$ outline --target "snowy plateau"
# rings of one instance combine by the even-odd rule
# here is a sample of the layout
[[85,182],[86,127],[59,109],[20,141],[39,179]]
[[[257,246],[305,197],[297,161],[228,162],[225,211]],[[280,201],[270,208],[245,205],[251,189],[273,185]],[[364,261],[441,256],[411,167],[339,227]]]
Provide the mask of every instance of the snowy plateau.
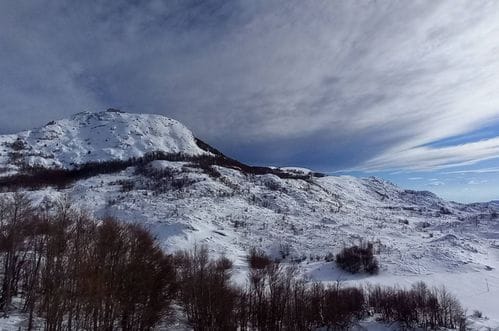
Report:
[[[445,285],[460,301],[470,315],[470,326],[477,330],[499,330],[499,202],[464,204],[446,201],[430,192],[406,190],[379,178],[358,178],[347,176],[326,176],[301,168],[271,168],[249,167],[227,157],[198,139],[181,123],[163,116],[106,111],[97,113],[84,112],[67,119],[51,122],[40,128],[0,137],[0,195],[11,194],[10,180],[21,177],[29,171],[77,169],[86,164],[109,161],[141,160],[140,164],[123,162],[122,168],[90,176],[86,175],[66,185],[43,185],[23,188],[35,204],[52,203],[66,195],[79,207],[91,211],[98,218],[112,216],[127,222],[140,223],[154,233],[165,250],[189,249],[205,243],[213,254],[224,255],[235,262],[234,282],[245,283],[247,270],[246,254],[251,247],[259,247],[275,257],[297,265],[302,276],[310,280],[347,284],[376,284],[408,286],[421,280],[433,286]],[[374,241],[381,272],[377,275],[353,275],[343,272],[332,262],[326,262],[324,256],[363,241]],[[14,317],[0,322],[0,330],[17,330],[18,320]],[[391,328],[367,321],[358,328],[383,330]],[[195,164],[194,160],[216,160],[209,164]],[[483,318],[471,317],[474,310],[482,311]],[[158,154],[163,157],[145,157]]]

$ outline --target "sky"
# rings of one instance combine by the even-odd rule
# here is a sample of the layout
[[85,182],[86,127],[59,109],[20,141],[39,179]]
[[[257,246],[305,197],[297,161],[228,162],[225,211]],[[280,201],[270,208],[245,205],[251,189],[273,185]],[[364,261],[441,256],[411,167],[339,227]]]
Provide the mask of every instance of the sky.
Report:
[[130,112],[163,114],[181,121],[199,137],[233,157],[252,164],[303,166],[327,173],[382,177],[407,188],[432,191],[448,199],[465,202],[499,199],[499,1],[449,0],[404,1],[376,0],[326,1],[280,0],[229,1],[207,0],[119,0],[107,1],[17,0],[0,2],[0,134],[11,133],[42,125],[51,120],[63,118],[84,110],[98,111],[113,107]]

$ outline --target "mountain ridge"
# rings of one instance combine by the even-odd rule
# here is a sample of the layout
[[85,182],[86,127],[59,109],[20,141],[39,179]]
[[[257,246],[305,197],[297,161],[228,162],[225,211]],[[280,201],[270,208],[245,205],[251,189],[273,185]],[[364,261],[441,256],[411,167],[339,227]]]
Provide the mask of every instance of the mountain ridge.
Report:
[[[179,123],[178,129],[186,144],[161,145],[165,152],[150,158],[143,156],[158,152],[154,145],[150,150],[143,148],[134,157],[141,162],[127,163],[128,157],[115,160],[119,166],[108,171],[91,173],[61,185],[42,185],[35,187],[16,188],[3,185],[4,195],[22,189],[38,205],[54,204],[67,196],[80,208],[88,211],[98,218],[112,216],[124,221],[142,224],[154,233],[164,248],[170,251],[205,244],[213,253],[227,256],[235,262],[235,281],[244,281],[247,269],[246,252],[252,247],[256,247],[287,263],[296,264],[301,274],[308,279],[329,282],[341,281],[345,282],[427,280],[433,284],[439,284],[439,276],[449,282],[462,274],[491,278],[489,286],[499,286],[493,280],[499,267],[496,257],[499,237],[499,206],[496,202],[467,204],[445,201],[431,192],[406,190],[380,178],[357,178],[349,176],[315,176],[303,169],[289,168],[252,167],[227,157],[221,152],[196,138],[189,130]],[[380,263],[380,275],[372,277],[349,275],[342,272],[331,262],[326,260],[327,254],[334,254],[346,246],[357,244],[363,241],[374,242]],[[127,125],[109,124],[109,119],[133,118],[137,116],[156,118],[152,115],[136,115],[106,112],[102,113],[79,113],[75,123],[94,123],[99,117],[108,124],[97,129],[122,134]],[[1,136],[0,173],[6,178],[16,173],[26,174],[23,167],[9,168],[9,159],[18,135]],[[482,301],[469,304],[470,309],[479,308],[487,312],[486,303],[494,300],[492,291]],[[187,158],[177,149],[165,149],[169,146],[187,146]],[[60,162],[70,167],[64,171],[74,171],[74,164]],[[98,154],[93,152],[87,155],[90,160]],[[51,146],[56,145],[59,137],[55,136]],[[127,155],[122,152],[103,156]],[[135,141],[135,146],[144,146],[143,142]],[[66,131],[72,132],[71,126],[66,126]],[[28,182],[34,177],[25,177]],[[171,137],[164,137],[168,143]]]

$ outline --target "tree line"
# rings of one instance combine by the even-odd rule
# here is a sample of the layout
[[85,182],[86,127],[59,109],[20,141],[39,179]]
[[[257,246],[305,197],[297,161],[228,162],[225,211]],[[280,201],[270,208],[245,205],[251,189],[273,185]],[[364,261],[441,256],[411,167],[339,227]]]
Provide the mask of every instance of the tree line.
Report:
[[78,180],[88,178],[102,174],[116,173],[132,166],[141,166],[155,160],[190,162],[192,166],[202,169],[205,173],[215,178],[221,177],[213,166],[222,166],[240,171],[244,173],[257,175],[272,174],[284,179],[299,179],[308,180],[312,177],[323,177],[324,174],[314,172],[310,175],[297,174],[274,168],[248,165],[226,156],[197,138],[196,142],[200,148],[213,154],[189,155],[182,153],[171,153],[160,151],[147,152],[142,157],[134,157],[124,160],[95,161],[82,164],[71,164],[71,168],[47,168],[40,166],[31,166],[23,163],[21,151],[27,146],[20,138],[10,145],[13,151],[10,156],[11,163],[20,165],[20,172],[16,174],[0,177],[0,191],[12,191],[21,188],[38,188],[50,186],[57,187],[64,187]]
[[433,329],[440,327],[464,329],[465,315],[458,301],[445,289],[429,288],[421,282],[409,289],[376,286],[364,287],[344,287],[337,284],[329,286],[319,283],[310,283],[297,276],[297,268],[277,262],[258,249],[248,251],[248,280],[245,286],[235,284],[231,279],[234,263],[225,257],[211,257],[206,247],[196,247],[191,250],[169,254],[163,251],[150,232],[137,225],[122,222],[109,218],[97,222],[85,213],[74,209],[68,201],[61,201],[52,206],[34,208],[28,198],[21,193],[0,199],[0,314],[6,316],[13,312],[22,312],[26,318],[23,330],[143,330],[168,329],[173,317],[181,315],[189,327],[198,331],[233,330],[345,330],[366,317],[373,316],[387,322],[399,322],[402,328],[412,329],[418,327]]

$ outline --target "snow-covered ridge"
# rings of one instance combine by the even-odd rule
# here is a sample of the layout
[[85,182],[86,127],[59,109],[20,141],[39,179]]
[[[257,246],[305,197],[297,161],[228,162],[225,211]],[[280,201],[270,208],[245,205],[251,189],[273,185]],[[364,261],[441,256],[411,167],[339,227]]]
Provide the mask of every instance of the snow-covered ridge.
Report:
[[68,169],[80,164],[113,160],[123,160],[135,157],[140,157],[149,152],[158,151],[168,153],[181,153],[187,155],[198,155],[207,153],[198,146],[191,131],[178,121],[160,115],[146,114],[130,114],[112,110],[97,113],[87,112],[78,113],[69,119],[53,121],[42,127],[26,131],[13,135],[0,136],[0,172],[15,172],[21,165],[28,166],[39,166],[47,168],[64,168]]
[[[347,176],[319,176],[307,169],[293,167],[273,168],[269,171],[250,167],[225,158],[213,148],[198,141],[190,131],[180,123],[164,116],[106,112],[94,113],[84,112],[64,120],[52,122],[43,127],[11,135],[0,136],[0,177],[17,172],[25,164],[34,166],[70,168],[89,162],[130,159],[143,156],[149,152],[182,153],[188,156],[211,155],[216,162],[195,163],[196,157],[176,160],[149,160],[139,164],[128,164],[124,169],[77,178],[61,188],[50,186],[31,187],[27,193],[35,204],[51,205],[66,195],[80,207],[99,218],[111,215],[123,221],[139,222],[154,232],[163,246],[170,251],[205,243],[214,254],[224,254],[236,262],[236,278],[245,279],[246,253],[250,247],[259,247],[288,263],[296,263],[302,275],[313,280],[329,282],[344,281],[352,283],[367,282],[392,284],[399,283],[408,284],[422,279],[438,286],[444,283],[463,300],[463,304],[470,310],[479,309],[496,320],[494,326],[499,326],[499,315],[494,313],[499,289],[499,202],[464,204],[445,201],[431,192],[406,190],[382,179],[373,177],[363,179]],[[377,257],[381,264],[381,275],[366,277],[345,274],[324,257],[330,253],[334,254],[347,245],[358,244],[362,239],[376,243]],[[472,279],[473,286],[462,292],[462,279]],[[1,186],[0,199],[10,189]],[[484,292],[484,285],[491,291]]]

